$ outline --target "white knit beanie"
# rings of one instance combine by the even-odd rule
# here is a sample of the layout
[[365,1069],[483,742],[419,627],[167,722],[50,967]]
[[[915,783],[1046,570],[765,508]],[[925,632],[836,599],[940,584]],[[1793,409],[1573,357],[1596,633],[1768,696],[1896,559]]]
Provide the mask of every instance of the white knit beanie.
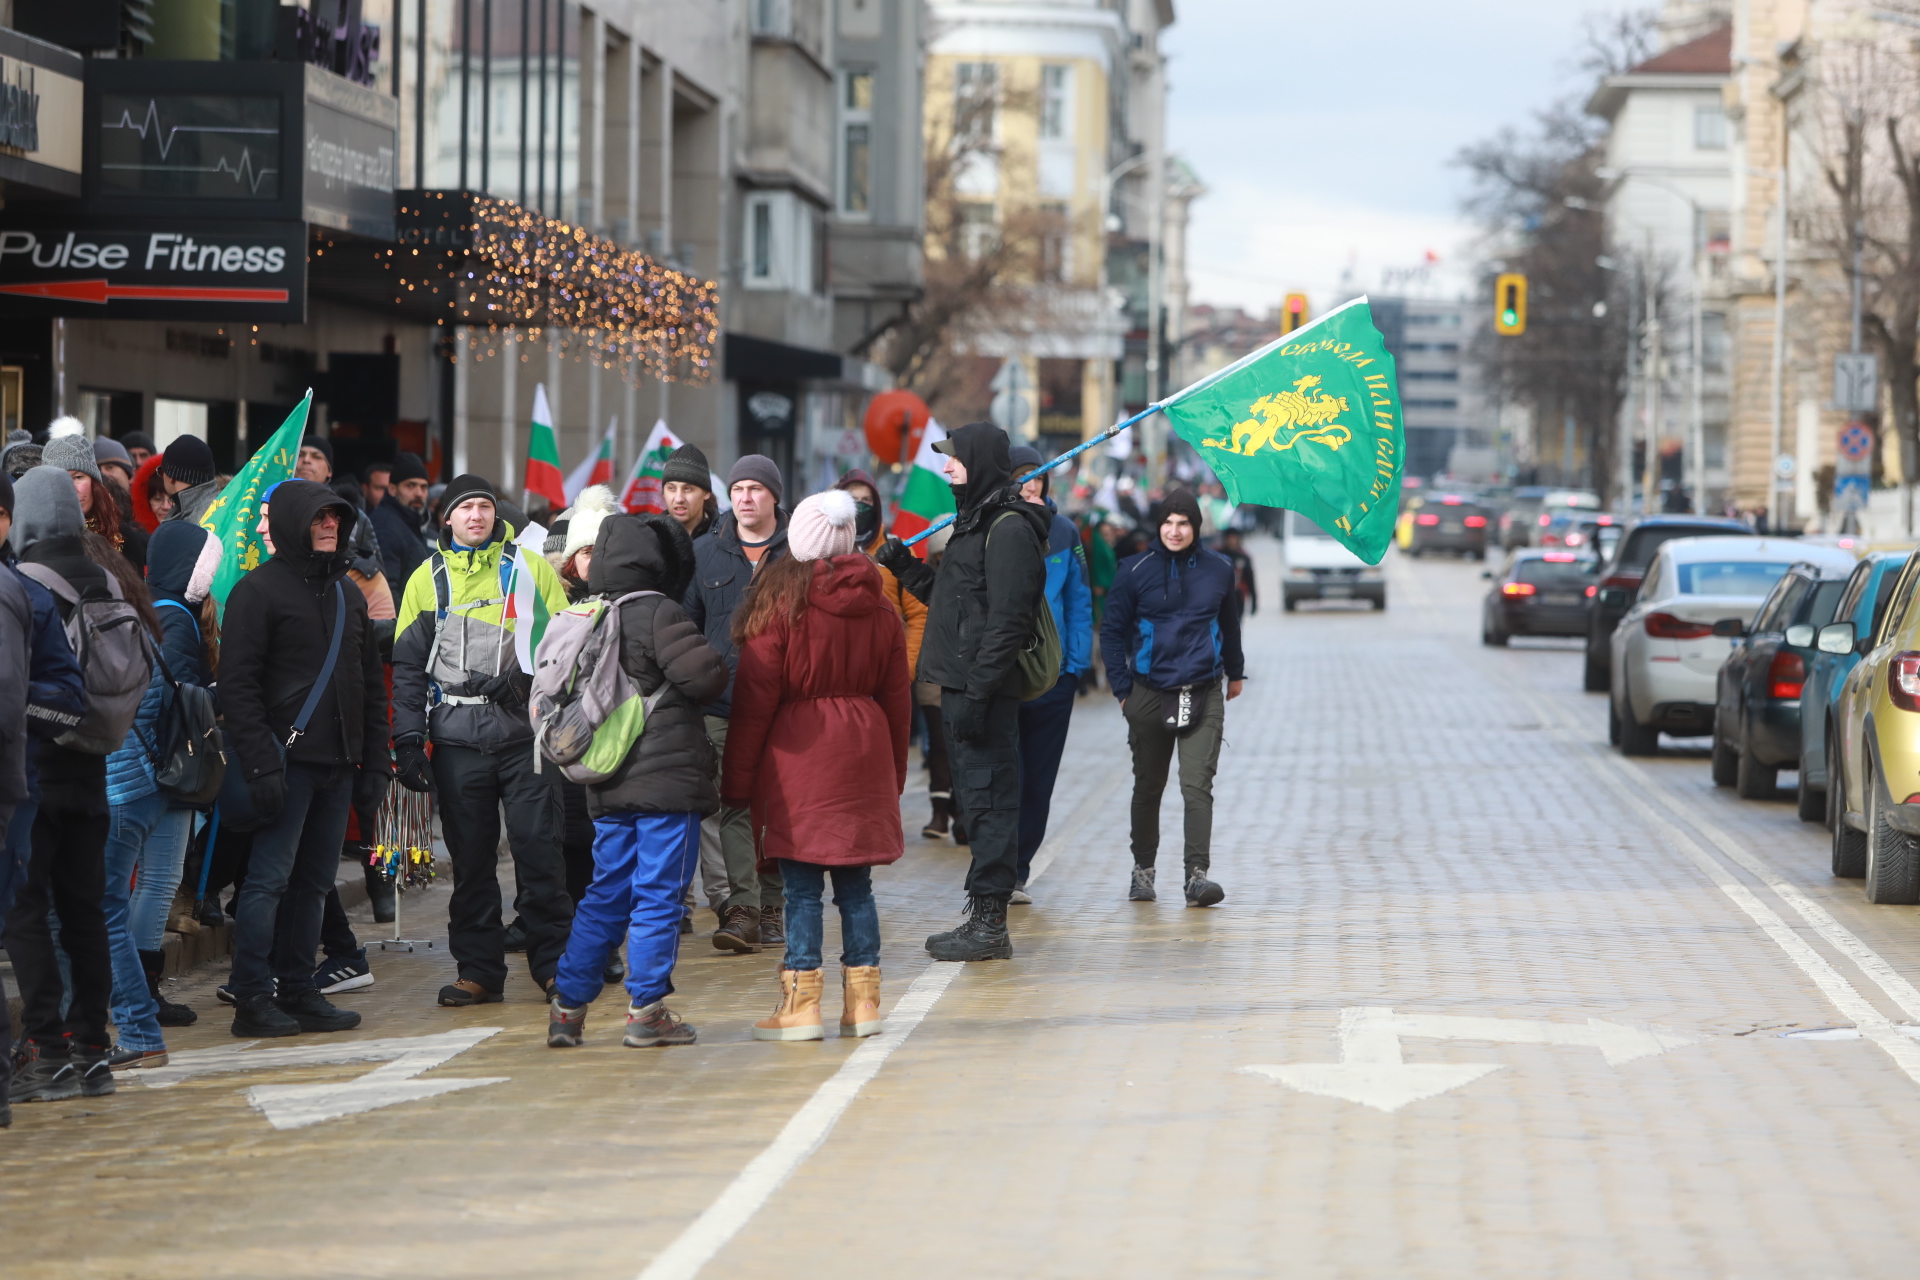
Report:
[[788,546],[790,554],[797,560],[808,561],[850,554],[856,547],[856,503],[848,491],[835,489],[812,495],[801,502],[790,518],[788,528]]
[[605,485],[592,485],[581,492],[572,509],[560,562],[564,565],[580,549],[593,547],[602,520],[617,510],[616,498],[611,488]]

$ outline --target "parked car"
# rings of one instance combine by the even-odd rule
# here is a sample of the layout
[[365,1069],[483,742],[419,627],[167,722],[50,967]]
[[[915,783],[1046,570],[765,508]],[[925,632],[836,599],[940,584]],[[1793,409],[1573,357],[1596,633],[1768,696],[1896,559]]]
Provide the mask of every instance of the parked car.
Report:
[[1853,620],[1839,620],[1821,629],[1815,641],[1821,653],[1841,655],[1852,649],[1862,657],[1844,679],[1829,726],[1827,784],[1834,818],[1832,864],[1836,876],[1861,876],[1869,902],[1907,904],[1920,903],[1920,609],[1914,608],[1916,579],[1920,579],[1920,554],[1900,569],[1879,624],[1870,635],[1861,636]]
[[1589,602],[1586,589],[1595,581],[1599,566],[1597,559],[1569,551],[1517,550],[1503,573],[1484,572],[1483,577],[1493,581],[1484,601],[1482,643],[1502,647],[1515,635],[1556,636],[1583,636]]
[[1818,628],[1831,621],[1857,563],[1849,551],[1798,543],[1798,554],[1805,557],[1779,579],[1748,625],[1736,618],[1716,624],[1715,634],[1733,633],[1733,644],[1718,674],[1711,771],[1715,786],[1734,786],[1743,799],[1763,799],[1775,794],[1779,769],[1799,766],[1804,686]]
[[1286,572],[1282,582],[1282,600],[1284,611],[1294,611],[1300,600],[1355,599],[1367,601],[1377,609],[1386,608],[1386,584],[1383,566],[1368,565],[1309,518],[1295,511],[1286,512],[1283,557]]
[[1531,545],[1533,523],[1540,513],[1549,489],[1539,486],[1517,487],[1499,515],[1497,526],[1497,545],[1504,550],[1511,550]]
[[1671,540],[1661,545],[1647,570],[1637,599],[1615,628],[1610,647],[1612,667],[1609,738],[1626,755],[1653,755],[1662,731],[1679,736],[1703,736],[1713,729],[1718,673],[1727,654],[1731,629],[1715,631],[1723,620],[1746,625],[1777,582],[1807,550],[1789,538],[1699,537]]
[[1430,551],[1453,551],[1480,561],[1485,559],[1490,521],[1488,510],[1470,495],[1454,492],[1428,495],[1414,502],[1408,550],[1416,558]]
[[[1799,765],[1799,814],[1803,821],[1823,822],[1832,830],[1834,822],[1828,779],[1828,735],[1844,679],[1860,659],[1855,648],[1833,654],[1816,649],[1808,664],[1807,677],[1802,696],[1801,731],[1801,757]],[[1908,552],[1873,552],[1856,565],[1837,604],[1832,621],[1852,621],[1859,637],[1871,637],[1883,618],[1895,579],[1912,557]],[[1843,873],[1837,867],[1834,874],[1858,877],[1859,869]]]
[[1643,576],[1660,546],[1672,539],[1702,536],[1752,536],[1752,531],[1738,520],[1701,516],[1651,516],[1630,525],[1603,570],[1590,614],[1584,669],[1584,689],[1590,693],[1609,690],[1611,663],[1611,637],[1620,620],[1635,603]]
[[1577,547],[1589,544],[1597,528],[1614,526],[1616,518],[1610,514],[1573,506],[1549,506],[1544,508],[1537,519],[1533,544],[1542,547]]

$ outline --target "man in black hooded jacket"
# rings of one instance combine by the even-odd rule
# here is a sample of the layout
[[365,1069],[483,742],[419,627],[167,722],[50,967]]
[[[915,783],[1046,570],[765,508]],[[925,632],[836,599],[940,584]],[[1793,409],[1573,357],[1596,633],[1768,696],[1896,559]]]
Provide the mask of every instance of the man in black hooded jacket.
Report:
[[954,800],[971,838],[968,920],[957,929],[929,937],[927,951],[940,961],[1012,958],[1005,911],[1016,882],[1021,788],[1018,749],[1017,657],[1031,632],[1035,609],[1044,606],[1044,553],[1051,517],[1046,508],[1024,501],[1015,485],[1007,435],[989,422],[966,424],[934,448],[945,454],[958,514],[937,575],[897,539],[890,539],[877,558],[929,609],[916,677],[940,685],[954,784]]
[[[267,519],[274,555],[235,584],[224,611],[219,694],[230,737],[229,760],[245,774],[259,827],[238,899],[235,954],[229,986],[236,1002],[233,1034],[252,1038],[349,1029],[360,1023],[360,1014],[335,1008],[313,984],[323,902],[333,883],[351,806],[376,812],[390,782],[389,726],[383,666],[362,594],[342,582],[352,559],[351,530],[358,513],[327,487],[307,480],[288,480],[275,487]],[[345,610],[338,656],[303,731],[293,728],[323,670],[340,610]]]

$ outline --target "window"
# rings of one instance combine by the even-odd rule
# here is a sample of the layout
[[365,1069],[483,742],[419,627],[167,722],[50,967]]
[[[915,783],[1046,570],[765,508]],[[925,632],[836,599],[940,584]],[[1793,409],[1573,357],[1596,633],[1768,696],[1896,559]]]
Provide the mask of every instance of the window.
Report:
[[207,439],[208,407],[205,403],[156,398],[154,405],[154,421],[153,436],[157,448],[163,451],[171,441],[184,435],[192,435],[203,440]]
[[981,202],[965,202],[959,205],[961,247],[969,260],[977,260],[993,250],[998,239],[994,204]]
[[751,21],[753,34],[783,37],[791,35],[792,27],[792,16],[790,0],[751,0]]
[[1072,246],[1070,212],[1065,204],[1049,203],[1040,206],[1041,224],[1041,251],[1040,274],[1043,281],[1060,282],[1070,278],[1072,271]]
[[789,191],[751,193],[745,200],[743,229],[745,284],[750,289],[813,293],[823,285],[824,269],[820,257],[826,240],[817,232],[818,210]]
[[1071,68],[1063,65],[1044,65],[1041,70],[1040,138],[1047,140],[1061,140],[1069,137],[1071,130]]
[[1460,379],[1458,370],[1407,370],[1402,372],[1401,376],[1406,379],[1414,381],[1427,381],[1456,382]]
[[1718,104],[1696,106],[1694,117],[1694,146],[1701,150],[1725,150],[1728,145],[1727,119],[1722,106]]
[[998,80],[998,65],[990,62],[965,62],[955,64],[954,132],[957,138],[975,142],[987,142],[995,135]]
[[770,199],[754,199],[749,204],[749,278],[756,283],[770,281],[775,274],[776,258],[773,222],[773,206]]
[[870,213],[873,73],[869,71],[854,71],[845,73],[842,99],[841,156],[841,211],[846,214],[863,215]]
[[1791,566],[1786,562],[1764,562],[1733,561],[1680,563],[1676,566],[1680,593],[1715,596],[1760,597],[1771,591],[1777,581]]
[[1442,410],[1457,410],[1459,400],[1451,398],[1429,398],[1425,399],[1415,398],[1407,398],[1404,402],[1404,406],[1409,409]]

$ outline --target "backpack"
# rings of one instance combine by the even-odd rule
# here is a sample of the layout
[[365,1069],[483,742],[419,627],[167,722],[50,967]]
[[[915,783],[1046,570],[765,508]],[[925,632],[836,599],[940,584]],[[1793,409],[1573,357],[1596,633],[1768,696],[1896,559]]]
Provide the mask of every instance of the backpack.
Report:
[[105,576],[111,599],[87,601],[61,574],[41,564],[21,563],[18,570],[41,584],[68,606],[64,623],[68,640],[82,673],[87,705],[79,724],[53,739],[59,745],[90,754],[107,755],[121,747],[132,727],[153,670],[149,638],[134,606],[123,598],[118,582],[111,574]]
[[574,604],[550,620],[536,652],[529,712],[534,731],[536,772],[543,757],[559,766],[565,779],[580,784],[597,784],[613,777],[644,730],[647,718],[669,687],[664,681],[653,695],[644,697],[619,660],[622,637],[619,609],[625,602],[662,593],[638,590],[611,601],[596,599]]
[[[1018,678],[1017,696],[1023,701],[1035,699],[1053,690],[1059,681],[1064,652],[1051,606],[1047,600],[1044,589],[1031,622],[1029,634],[1016,655],[1014,668]],[[1007,512],[995,519],[988,533],[989,540],[992,532],[1005,519],[1018,516],[1013,512]]]
[[[172,695],[164,705],[157,724],[157,738],[144,742],[153,765],[156,784],[169,799],[196,806],[211,804],[221,793],[227,761],[213,696],[205,687],[180,684],[172,675],[163,654],[154,653]],[[192,619],[192,611],[175,600],[157,600],[155,605],[179,608]]]

